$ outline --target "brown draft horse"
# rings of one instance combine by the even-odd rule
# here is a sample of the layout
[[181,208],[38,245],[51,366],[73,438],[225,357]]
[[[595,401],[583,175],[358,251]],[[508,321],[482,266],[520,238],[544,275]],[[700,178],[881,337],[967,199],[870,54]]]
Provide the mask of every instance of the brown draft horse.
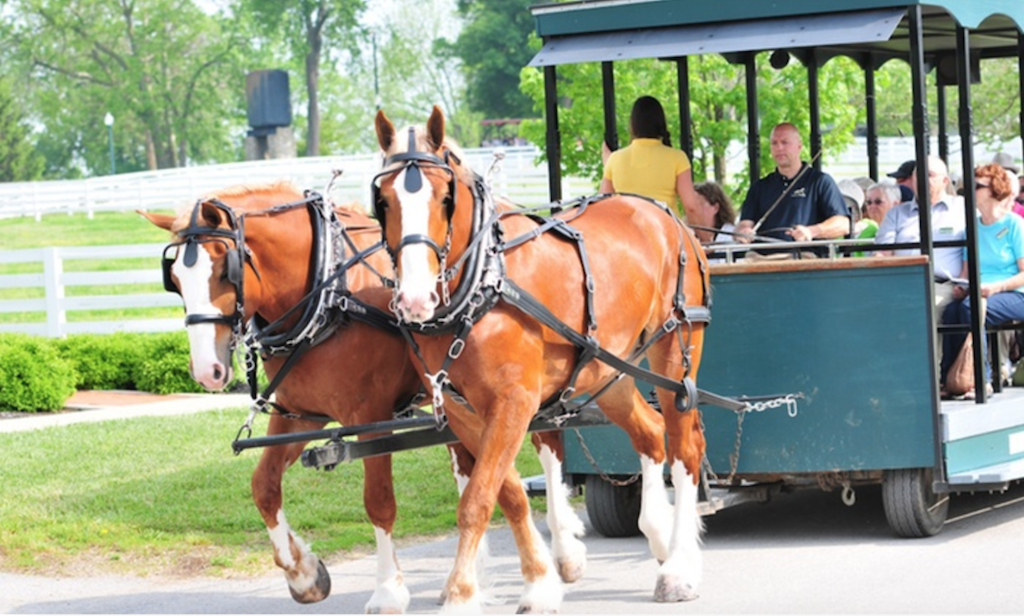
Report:
[[[242,323],[255,317],[272,324],[300,303],[314,285],[315,235],[313,221],[316,212],[301,192],[288,183],[232,187],[208,195],[179,217],[139,212],[153,223],[187,241],[170,266],[171,284],[184,297],[193,377],[210,391],[222,390],[232,379],[232,315],[240,310]],[[355,320],[308,350],[291,368],[276,390],[276,404],[296,415],[326,415],[347,426],[391,419],[394,411],[420,391],[421,386],[401,336]],[[265,447],[252,478],[253,499],[268,528],[276,564],[283,569],[293,598],[302,603],[323,600],[330,592],[330,577],[322,562],[288,524],[282,508],[282,475],[301,455],[306,442]],[[396,513],[390,456],[364,458],[364,505],[375,532],[377,547],[377,585],[365,608],[368,613],[405,612],[410,600],[398,563],[392,536]],[[557,533],[566,545],[566,582],[582,576],[586,551],[576,537],[584,530],[561,487],[561,444],[554,433],[533,436],[549,479],[549,500],[561,516],[551,522],[563,526]],[[391,276],[392,266],[383,251],[375,251],[344,272],[345,288],[362,302],[384,309],[392,294],[383,288],[379,273]],[[365,251],[381,240],[378,223],[353,207],[334,209],[335,216],[352,243],[350,251]],[[324,427],[322,422],[271,414],[267,435],[308,431]],[[462,446],[451,446],[453,470],[460,487],[466,484],[474,460]],[[263,365],[271,381],[281,371],[287,356],[277,355],[267,358]],[[194,250],[194,263],[185,265],[188,238],[205,250]],[[206,232],[185,231],[195,222]],[[291,328],[300,318],[298,314],[284,322]],[[234,250],[243,255],[232,264]],[[243,307],[236,305],[241,294]],[[238,229],[243,218],[244,233]]]
[[[645,350],[653,372],[678,382],[697,376],[706,321],[690,322],[686,306],[707,306],[708,283],[706,261],[691,231],[662,207],[639,197],[612,194],[589,204],[584,213],[569,209],[557,215],[585,240],[581,244],[556,233],[536,233],[543,221],[514,213],[502,214],[504,203],[488,214],[489,195],[473,188],[477,175],[461,163],[458,148],[445,138],[443,113],[435,107],[426,125],[398,132],[382,111],[376,116],[376,131],[386,162],[374,182],[375,203],[399,277],[392,307],[412,334],[430,387],[448,385],[463,395],[473,412],[454,406],[446,410],[452,429],[477,459],[458,509],[459,541],[455,564],[444,588],[448,610],[479,611],[482,599],[472,561],[497,499],[510,523],[520,554],[525,589],[519,604],[519,612],[550,612],[559,609],[563,591],[540,535],[532,525],[528,502],[519,483],[509,480],[516,447],[538,407],[568,385],[576,369],[575,394],[607,389],[596,401],[608,418],[627,432],[640,455],[643,481],[640,525],[660,566],[655,587],[655,601],[693,600],[701,572],[699,537],[702,527],[696,506],[700,468],[705,446],[698,411],[689,403],[680,412],[673,393],[658,387],[658,399],[665,418],[646,402],[629,377],[615,380],[618,373],[603,362],[594,360],[578,368],[579,349],[548,325],[510,302],[524,290],[570,328],[593,335],[602,348],[624,359],[647,339],[656,341]],[[483,317],[475,313],[463,344],[434,317],[454,305],[462,280],[470,278],[469,251],[502,255],[503,263],[485,270],[476,283],[482,297],[490,289],[501,297]],[[663,473],[667,462],[675,489],[675,508],[669,502]],[[488,222],[474,235],[475,211],[482,207]],[[683,326],[659,337],[657,332],[675,319]]]

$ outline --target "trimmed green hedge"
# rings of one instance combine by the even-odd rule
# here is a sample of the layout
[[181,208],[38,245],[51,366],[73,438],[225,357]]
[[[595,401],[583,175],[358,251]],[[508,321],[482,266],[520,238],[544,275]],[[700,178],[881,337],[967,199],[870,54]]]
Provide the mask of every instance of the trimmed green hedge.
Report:
[[81,334],[58,340],[21,334],[0,334],[0,410],[33,412],[60,410],[76,389],[113,389],[136,390],[162,394],[204,391],[189,374],[189,348],[187,335],[183,331],[167,333],[120,333],[109,335]]
[[73,362],[61,356],[53,342],[49,339],[21,334],[0,334],[0,409],[27,412],[45,411],[60,409],[76,389],[77,374]]

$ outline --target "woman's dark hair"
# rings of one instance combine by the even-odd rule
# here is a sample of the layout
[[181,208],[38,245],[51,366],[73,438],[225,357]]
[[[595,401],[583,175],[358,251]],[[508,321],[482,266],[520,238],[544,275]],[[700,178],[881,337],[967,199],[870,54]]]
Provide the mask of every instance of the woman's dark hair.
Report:
[[702,196],[712,205],[717,204],[719,207],[716,213],[714,224],[715,228],[720,229],[727,223],[735,223],[736,212],[732,203],[728,196],[720,185],[711,181],[697,183],[694,187],[695,191]]
[[630,119],[630,130],[632,138],[653,138],[660,139],[667,146],[671,147],[671,140],[668,130],[665,114],[662,106],[658,100],[651,96],[642,96],[636,100],[632,108]]

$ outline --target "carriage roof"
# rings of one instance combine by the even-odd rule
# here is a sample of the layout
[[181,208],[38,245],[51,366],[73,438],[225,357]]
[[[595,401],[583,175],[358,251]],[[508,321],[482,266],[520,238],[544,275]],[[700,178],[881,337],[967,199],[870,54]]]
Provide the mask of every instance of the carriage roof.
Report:
[[921,6],[925,57],[934,62],[955,51],[957,25],[970,29],[971,48],[982,57],[1017,56],[1021,45],[1018,36],[1024,28],[1024,4],[1017,0],[834,0],[812,3],[801,0],[778,0],[771,2],[735,0],[713,3],[696,3],[689,0],[594,0],[538,5],[531,9],[544,44],[529,66],[543,66],[600,61],[615,61],[642,58],[671,58],[717,52],[734,61],[741,59],[730,55],[763,50],[785,49],[800,57],[800,49],[815,47],[819,60],[836,55],[847,55],[876,67],[893,57],[906,59],[910,44],[908,9]]

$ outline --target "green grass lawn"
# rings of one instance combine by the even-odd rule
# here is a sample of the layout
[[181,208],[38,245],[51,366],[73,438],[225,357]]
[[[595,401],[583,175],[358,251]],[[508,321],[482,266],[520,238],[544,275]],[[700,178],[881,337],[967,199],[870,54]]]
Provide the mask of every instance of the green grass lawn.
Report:
[[169,236],[167,232],[151,224],[135,212],[97,212],[91,220],[85,215],[50,214],[37,221],[32,217],[7,218],[0,221],[0,250],[11,250],[63,246],[94,246],[165,242]]
[[[0,434],[0,571],[47,574],[128,573],[143,575],[236,575],[264,573],[275,568],[266,529],[251,499],[250,478],[261,451],[253,449],[234,456],[229,446],[247,413],[243,408],[167,418],[153,417],[79,424],[28,432]],[[373,532],[362,505],[362,464],[344,464],[329,473],[297,466],[284,475],[284,511],[290,524],[326,562],[372,550]],[[457,495],[445,447],[432,447],[394,455],[398,516],[395,535],[399,542],[454,532]],[[542,472],[532,446],[525,443],[516,465],[523,477]],[[533,508],[543,507],[542,499],[531,499]],[[265,421],[257,422],[257,433],[265,431]]]

